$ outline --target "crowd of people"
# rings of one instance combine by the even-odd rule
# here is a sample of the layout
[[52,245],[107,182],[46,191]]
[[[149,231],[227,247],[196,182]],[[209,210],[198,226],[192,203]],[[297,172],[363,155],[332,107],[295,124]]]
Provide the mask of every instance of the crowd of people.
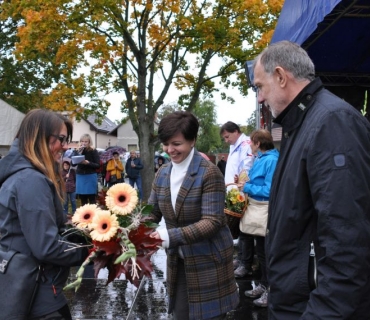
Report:
[[[285,40],[268,46],[256,58],[253,66],[258,102],[270,108],[275,122],[281,125],[283,133],[280,150],[275,149],[271,133],[263,129],[254,130],[249,136],[242,133],[238,125],[229,121],[220,128],[220,136],[230,145],[227,161],[223,155],[217,165],[203,158],[195,148],[200,124],[191,112],[179,111],[168,114],[159,122],[158,137],[171,161],[158,160],[149,201],[153,208],[150,218],[157,223],[163,219],[166,225],[150,233],[152,238],[161,239],[167,254],[167,290],[169,301],[168,311],[175,320],[202,319],[220,320],[227,318],[227,314],[238,307],[240,294],[235,279],[252,274],[255,253],[262,276],[253,289],[243,292],[258,307],[268,307],[269,320],[349,319],[367,320],[370,307],[370,123],[353,107],[324,88],[307,53],[298,45]],[[65,214],[76,211],[76,193],[83,204],[95,203],[98,186],[97,170],[100,166],[99,156],[88,134],[81,135],[78,155],[84,157],[77,165],[61,159],[73,134],[71,122],[59,114],[38,108],[27,113],[8,154],[0,163],[0,235],[1,250],[14,250],[27,254],[43,264],[45,280],[41,284],[29,314],[28,319],[72,319],[67,302],[62,291],[71,266],[82,264],[88,253],[86,248],[70,249],[61,235],[65,228]],[[263,235],[240,233],[236,258],[234,254],[234,242],[224,213],[225,189],[236,188],[246,195],[251,207],[254,202],[268,202],[268,221]],[[131,151],[124,167],[117,152],[107,164],[111,186],[127,177],[131,186],[137,186],[139,197],[143,201],[141,174],[143,163],[135,151]],[[7,311],[6,305],[1,305],[0,315]]]

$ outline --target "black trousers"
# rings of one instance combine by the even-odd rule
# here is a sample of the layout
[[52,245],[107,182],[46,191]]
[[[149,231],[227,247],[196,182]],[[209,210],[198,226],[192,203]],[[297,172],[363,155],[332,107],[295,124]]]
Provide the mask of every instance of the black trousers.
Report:
[[95,204],[96,202],[96,195],[94,194],[79,194],[79,197],[81,201],[81,205],[90,204],[88,203],[92,204]]
[[260,283],[266,287],[267,288],[268,287],[267,272],[266,264],[265,249],[265,237],[255,236],[256,242],[256,252],[260,265],[261,274],[261,278]]
[[248,235],[244,233],[240,232],[238,246],[238,259],[246,269],[251,270],[253,262],[254,254],[254,236]]

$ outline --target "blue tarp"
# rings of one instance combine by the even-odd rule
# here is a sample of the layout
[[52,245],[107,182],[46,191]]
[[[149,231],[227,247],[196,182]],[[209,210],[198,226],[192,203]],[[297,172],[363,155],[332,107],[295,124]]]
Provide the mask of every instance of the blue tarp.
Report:
[[[362,109],[364,105],[365,90],[370,90],[370,0],[285,0],[273,37],[271,43],[287,40],[300,44],[308,53],[315,65],[316,75],[320,77],[326,87],[334,93],[347,101],[357,109]],[[245,65],[246,73],[251,86],[253,84],[253,76],[251,68],[253,61],[248,61]],[[370,98],[367,102],[368,115],[370,116]]]
[[289,40],[297,43],[301,45],[315,30],[318,24],[323,21],[326,15],[330,13],[333,9],[341,0],[285,0],[284,5],[279,18],[277,26],[272,39],[271,43],[277,42],[283,40]]
[[314,63],[317,74],[327,86],[355,86],[370,87],[370,0],[286,0],[277,24],[271,43],[283,40],[288,40],[299,43],[307,51]]

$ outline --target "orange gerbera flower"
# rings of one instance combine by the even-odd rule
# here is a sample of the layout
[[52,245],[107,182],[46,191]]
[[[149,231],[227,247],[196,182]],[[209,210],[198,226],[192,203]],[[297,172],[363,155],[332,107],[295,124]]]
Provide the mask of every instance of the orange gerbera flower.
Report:
[[245,197],[241,194],[239,193],[237,197],[238,202],[242,202],[245,201]]
[[77,226],[75,227],[82,229],[89,226],[91,223],[97,211],[101,211],[97,205],[93,204],[87,204],[83,206],[78,208],[72,218],[72,223],[73,223]]
[[114,185],[107,190],[106,203],[107,207],[114,213],[120,215],[126,215],[132,212],[135,208],[137,204],[138,200],[137,191],[128,184],[124,183],[120,183]]
[[101,210],[95,215],[91,224],[91,228],[93,229],[90,234],[92,239],[96,241],[102,242],[111,240],[116,234],[118,229],[119,225],[116,215],[111,215],[110,211]]

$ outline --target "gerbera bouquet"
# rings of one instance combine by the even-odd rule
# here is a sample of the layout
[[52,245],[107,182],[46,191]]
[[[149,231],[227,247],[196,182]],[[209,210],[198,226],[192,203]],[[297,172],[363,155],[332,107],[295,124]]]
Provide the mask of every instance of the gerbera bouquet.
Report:
[[[153,269],[151,262],[151,257],[158,249],[162,241],[149,237],[150,233],[155,229],[157,225],[149,221],[147,217],[151,211],[152,206],[148,205],[138,205],[138,200],[137,191],[129,185],[125,183],[119,183],[108,189],[104,189],[99,192],[98,198],[99,205],[89,204],[78,208],[72,218],[73,227],[71,232],[81,233],[86,239],[89,250],[89,255],[79,269],[76,275],[77,279],[65,287],[64,290],[73,288],[77,291],[81,283],[84,269],[91,262],[94,263],[95,278],[103,267],[108,269],[108,279],[107,284],[124,274],[126,279],[138,287],[141,279],[144,275],[150,277]],[[82,245],[70,243],[73,249]]]
[[233,188],[228,191],[227,190],[225,201],[225,206],[228,210],[241,214],[244,212],[246,205],[246,196],[236,188]]

